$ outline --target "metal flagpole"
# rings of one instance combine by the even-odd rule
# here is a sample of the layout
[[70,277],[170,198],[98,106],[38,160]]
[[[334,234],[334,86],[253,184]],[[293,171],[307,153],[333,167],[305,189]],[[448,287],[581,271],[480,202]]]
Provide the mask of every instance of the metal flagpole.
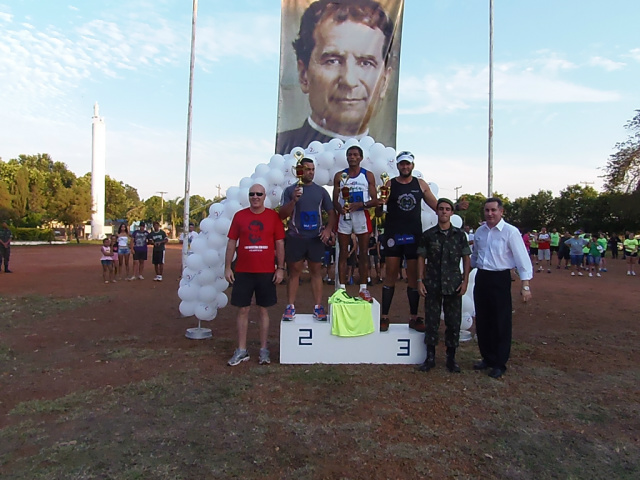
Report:
[[488,197],[493,197],[493,39],[494,19],[493,15],[494,9],[494,4],[493,0],[489,0],[490,4],[490,27],[489,50],[489,119],[488,142]]
[[190,68],[188,100],[187,131],[186,150],[185,173],[185,188],[184,205],[183,228],[183,239],[184,237],[182,252],[182,271],[186,268],[187,253],[189,244],[187,236],[189,232],[189,227],[190,173],[191,149],[192,117],[192,103],[193,83],[195,59],[195,46],[198,0],[193,0],[191,45]]
[[[195,46],[198,0],[193,0],[192,30],[189,87],[187,127],[186,157],[185,168],[185,185],[184,208],[183,227],[184,237],[182,252],[182,271],[186,268],[187,253],[189,244],[188,238],[189,228],[189,219],[190,179],[191,142],[192,124],[192,103],[193,83],[195,59]],[[198,318],[198,327],[187,329],[185,336],[192,339],[204,339],[212,337],[211,329],[201,327],[201,320]]]

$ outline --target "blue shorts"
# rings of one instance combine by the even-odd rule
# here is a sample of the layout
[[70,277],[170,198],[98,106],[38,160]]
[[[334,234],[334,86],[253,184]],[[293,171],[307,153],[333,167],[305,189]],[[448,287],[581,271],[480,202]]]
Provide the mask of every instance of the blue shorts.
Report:
[[580,255],[571,255],[571,265],[578,266],[580,266],[582,263],[583,258],[583,254],[578,254]]
[[101,264],[104,266],[109,266],[113,264],[113,260],[101,260]]
[[588,255],[588,263],[590,264],[599,265],[601,260],[601,258],[600,256]]

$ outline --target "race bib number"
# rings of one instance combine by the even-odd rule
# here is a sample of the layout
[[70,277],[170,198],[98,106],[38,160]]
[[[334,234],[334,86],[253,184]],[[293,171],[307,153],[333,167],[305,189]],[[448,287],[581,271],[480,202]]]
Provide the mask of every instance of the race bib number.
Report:
[[364,203],[363,191],[353,191],[351,192],[350,193],[349,202],[352,203],[360,202]]
[[319,215],[317,211],[310,211],[306,212],[300,212],[301,228],[306,231],[313,231],[319,229]]

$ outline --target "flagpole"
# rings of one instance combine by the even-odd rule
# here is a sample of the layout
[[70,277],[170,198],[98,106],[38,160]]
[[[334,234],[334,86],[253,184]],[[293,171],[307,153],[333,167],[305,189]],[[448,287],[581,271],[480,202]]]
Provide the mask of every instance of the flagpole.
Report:
[[490,6],[490,14],[489,57],[489,118],[488,141],[488,197],[492,197],[494,192],[493,185],[493,45],[494,23],[494,4],[493,0],[489,0]]
[[195,46],[198,0],[193,0],[192,19],[191,49],[188,100],[187,129],[185,170],[185,186],[184,205],[183,228],[182,265],[182,271],[186,268],[187,255],[189,244],[187,236],[189,232],[190,194],[190,174],[191,152],[192,116],[192,103],[193,83],[195,59]]

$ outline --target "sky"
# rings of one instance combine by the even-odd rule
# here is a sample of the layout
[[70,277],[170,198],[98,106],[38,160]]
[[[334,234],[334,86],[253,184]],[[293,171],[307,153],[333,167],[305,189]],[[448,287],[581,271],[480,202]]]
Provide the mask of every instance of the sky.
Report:
[[[184,196],[192,0],[104,0],[100,1],[0,0],[0,156],[5,162],[22,154],[48,153],[80,177],[91,170],[91,119],[97,101],[107,130],[106,174],[136,188],[143,200],[164,191],[165,200]],[[640,107],[640,37],[637,26],[640,4],[638,0],[494,0],[494,190],[513,199],[548,189],[556,196],[565,186],[580,183],[601,190],[603,169],[616,144],[628,137],[624,125]],[[441,196],[480,192],[488,194],[488,128],[489,0],[405,0],[399,91],[398,150],[410,150],[416,155],[416,169],[439,186]],[[280,2],[276,0],[199,1],[195,62],[190,193],[212,198],[251,174],[258,163],[268,163],[274,151],[278,97]]]

